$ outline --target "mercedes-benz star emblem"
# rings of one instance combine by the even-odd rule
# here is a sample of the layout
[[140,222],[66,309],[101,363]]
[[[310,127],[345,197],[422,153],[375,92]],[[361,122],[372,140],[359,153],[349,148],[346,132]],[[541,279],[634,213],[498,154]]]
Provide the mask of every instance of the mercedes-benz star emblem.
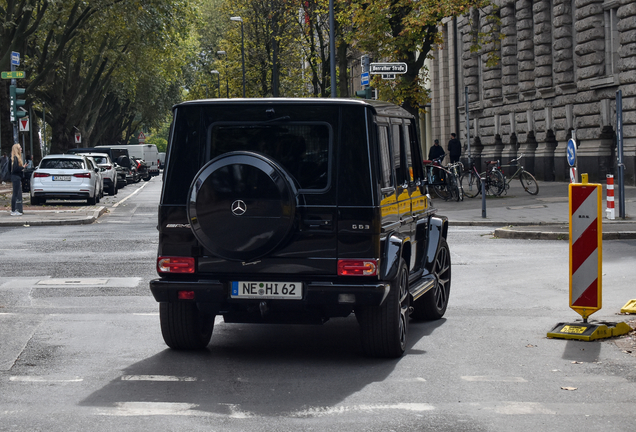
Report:
[[246,211],[247,210],[245,202],[241,200],[237,200],[232,203],[231,210],[234,215],[238,216],[242,216]]

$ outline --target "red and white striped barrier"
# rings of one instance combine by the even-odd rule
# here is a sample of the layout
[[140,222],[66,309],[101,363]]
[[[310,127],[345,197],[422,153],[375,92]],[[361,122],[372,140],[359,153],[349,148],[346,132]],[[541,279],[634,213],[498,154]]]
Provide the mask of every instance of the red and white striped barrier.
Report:
[[606,215],[607,219],[611,220],[615,220],[615,211],[614,188],[614,176],[608,173],[607,178],[607,192],[606,205],[607,203],[606,210]]
[[602,184],[587,184],[587,174],[582,174],[583,183],[569,184],[570,226],[569,239],[570,245],[570,307],[580,314],[586,322],[588,316],[600,309],[602,305],[602,222],[601,204]]

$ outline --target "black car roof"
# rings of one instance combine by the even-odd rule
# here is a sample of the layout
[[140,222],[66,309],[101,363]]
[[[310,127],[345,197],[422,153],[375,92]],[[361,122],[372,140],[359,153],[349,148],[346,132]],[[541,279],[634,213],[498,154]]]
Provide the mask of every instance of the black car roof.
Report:
[[206,99],[187,101],[173,106],[173,110],[181,106],[200,105],[255,104],[272,105],[285,104],[314,105],[365,105],[374,110],[376,114],[393,117],[414,118],[411,114],[403,108],[399,106],[385,101],[348,98],[235,98],[233,99]]

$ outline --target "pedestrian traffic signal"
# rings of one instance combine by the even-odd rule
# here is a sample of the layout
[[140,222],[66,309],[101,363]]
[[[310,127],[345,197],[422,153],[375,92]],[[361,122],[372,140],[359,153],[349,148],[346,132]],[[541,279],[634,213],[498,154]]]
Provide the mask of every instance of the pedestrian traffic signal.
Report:
[[356,91],[356,96],[359,97],[366,99],[377,99],[377,90],[372,87],[366,87],[365,89],[358,91]]
[[17,95],[22,95],[25,93],[25,89],[21,88],[18,88],[14,85],[10,85],[10,121],[15,122],[19,118],[25,117],[27,114],[27,112],[17,109],[25,105],[26,101],[24,100],[17,99]]

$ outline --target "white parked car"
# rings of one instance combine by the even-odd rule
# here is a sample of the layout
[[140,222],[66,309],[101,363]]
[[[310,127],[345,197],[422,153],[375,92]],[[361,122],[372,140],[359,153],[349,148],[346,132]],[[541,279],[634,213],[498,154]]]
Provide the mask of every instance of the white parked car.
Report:
[[113,162],[107,153],[82,153],[83,156],[90,157],[93,162],[99,167],[103,178],[103,189],[108,190],[108,194],[112,196],[116,194],[118,190],[117,183],[117,171]]
[[92,161],[82,155],[57,154],[45,156],[41,161],[31,177],[31,204],[36,205],[43,204],[49,199],[57,199],[86,200],[89,205],[98,203],[102,192],[100,169],[94,165]]

